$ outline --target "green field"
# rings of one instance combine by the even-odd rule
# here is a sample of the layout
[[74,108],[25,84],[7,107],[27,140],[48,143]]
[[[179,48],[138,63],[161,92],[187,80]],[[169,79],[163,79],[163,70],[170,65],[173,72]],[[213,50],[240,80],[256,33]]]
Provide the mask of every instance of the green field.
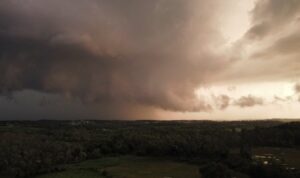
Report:
[[200,176],[198,172],[198,166],[175,162],[161,159],[149,158],[144,158],[128,156],[124,156],[122,157],[118,157],[106,158],[95,160],[88,161],[81,163],[67,166],[66,170],[62,172],[42,175],[35,178],[95,178],[106,178],[110,177],[115,178],[199,178]]

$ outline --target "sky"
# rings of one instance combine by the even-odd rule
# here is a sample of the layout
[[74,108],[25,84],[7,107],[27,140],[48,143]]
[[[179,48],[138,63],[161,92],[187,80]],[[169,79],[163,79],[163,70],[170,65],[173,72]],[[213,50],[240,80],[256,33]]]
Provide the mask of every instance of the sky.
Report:
[[132,0],[0,0],[0,120],[63,119],[159,119],[164,120],[183,119],[232,120],[286,118],[300,118],[300,0],[292,0],[153,0],[149,1]]

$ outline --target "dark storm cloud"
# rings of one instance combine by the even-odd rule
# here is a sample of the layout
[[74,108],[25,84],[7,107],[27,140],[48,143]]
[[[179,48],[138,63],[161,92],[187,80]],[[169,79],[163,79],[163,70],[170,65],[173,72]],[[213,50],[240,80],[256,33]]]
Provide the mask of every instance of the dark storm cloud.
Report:
[[263,105],[263,99],[259,97],[251,96],[253,95],[249,95],[247,96],[243,96],[234,102],[234,105],[244,108],[245,107],[252,107],[258,105]]
[[[126,1],[120,0],[25,0],[21,1],[13,0],[1,0],[0,5],[0,88],[3,94],[30,89],[42,92],[62,94],[68,98],[80,98],[83,103],[91,104],[98,103],[103,111],[117,113],[135,106],[144,106],[176,111],[204,111],[208,109],[207,104],[196,99],[194,91],[203,81],[207,82],[209,78],[227,66],[228,62],[224,59],[218,57],[210,47],[219,36],[214,27],[213,21],[215,12],[211,10],[214,5],[222,1],[216,0],[210,2],[194,0],[187,1],[177,0],[158,0],[150,1],[130,0]],[[221,107],[226,107],[226,98]],[[200,54],[195,57],[194,53]]]

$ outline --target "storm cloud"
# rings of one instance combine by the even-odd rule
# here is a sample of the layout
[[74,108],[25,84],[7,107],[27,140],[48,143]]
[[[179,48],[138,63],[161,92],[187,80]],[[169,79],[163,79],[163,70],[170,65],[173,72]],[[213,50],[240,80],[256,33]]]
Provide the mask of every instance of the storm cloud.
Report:
[[[205,115],[219,109],[217,113],[228,112],[239,108],[241,113],[244,108],[265,104],[266,98],[252,88],[256,84],[264,83],[268,87],[268,82],[280,82],[295,81],[299,76],[300,65],[299,60],[300,54],[298,49],[300,36],[299,30],[300,4],[298,0],[267,0],[253,1],[253,10],[248,14],[239,9],[237,2],[249,6],[249,1],[224,0],[154,0],[150,1],[132,0],[22,0],[0,0],[0,110],[6,118],[5,113],[11,114],[14,108],[23,108],[12,103],[21,103],[25,100],[29,101],[26,112],[35,107],[27,116],[36,115],[36,119],[54,111],[53,117],[71,118],[76,116],[94,118],[149,118],[156,117],[155,113],[171,114],[189,114],[206,112]],[[216,92],[206,90],[199,98],[197,91],[216,85],[225,88],[249,84],[249,90],[244,88],[242,92],[236,87]],[[271,99],[283,104],[286,96],[279,92],[272,94]],[[249,15],[249,26],[245,29],[236,24],[237,20],[246,20]],[[53,109],[54,106],[67,109],[63,111]],[[6,107],[3,97],[9,102]],[[40,113],[39,108],[43,108],[44,113]],[[31,101],[31,97],[40,99]],[[239,13],[243,13],[239,19]],[[35,106],[29,106],[35,102]],[[239,106],[232,109],[231,106]]]
[[[131,0],[127,1],[119,0],[89,0],[85,1],[77,0],[26,0],[22,1],[10,0],[1,0],[0,5],[0,87],[2,94],[5,94],[28,89],[48,93],[60,94],[68,98],[79,98],[84,104],[92,104],[96,103],[107,107],[104,112],[117,112],[123,108],[139,105],[174,111],[207,111],[207,105],[195,98],[194,90],[213,75],[229,65],[228,60],[220,57],[214,47],[221,37],[215,26],[215,14],[218,6],[223,2],[218,0],[210,1],[193,0],[189,1],[173,0],[161,0],[147,1]],[[215,7],[215,12],[211,10]]]

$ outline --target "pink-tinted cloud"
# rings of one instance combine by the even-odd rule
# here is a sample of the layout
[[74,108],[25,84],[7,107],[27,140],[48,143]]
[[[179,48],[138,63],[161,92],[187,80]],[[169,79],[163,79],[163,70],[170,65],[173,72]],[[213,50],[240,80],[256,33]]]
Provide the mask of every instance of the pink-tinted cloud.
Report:
[[234,102],[234,105],[244,108],[247,107],[252,107],[258,105],[263,105],[263,98],[257,97],[250,95],[246,96],[243,96]]

